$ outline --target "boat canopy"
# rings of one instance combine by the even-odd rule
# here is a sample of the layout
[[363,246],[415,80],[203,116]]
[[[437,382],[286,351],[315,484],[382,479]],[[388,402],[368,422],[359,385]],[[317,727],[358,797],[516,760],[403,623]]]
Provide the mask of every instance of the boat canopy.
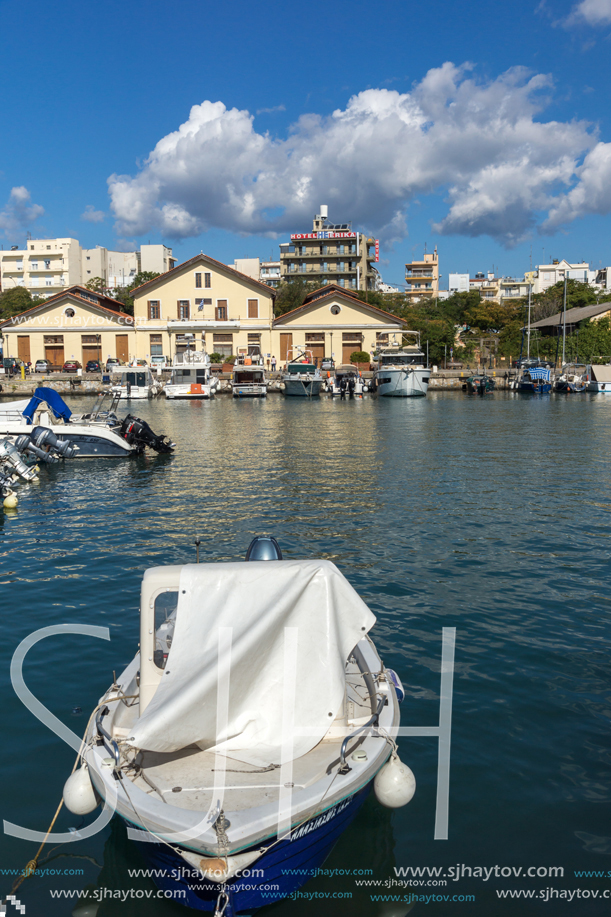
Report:
[[22,415],[30,402],[30,399],[0,403],[0,414],[5,415]]
[[[174,752],[193,744],[259,767],[281,763],[281,753],[294,732],[288,755],[291,760],[305,754],[322,740],[345,701],[345,663],[353,649],[375,622],[373,614],[332,562],[323,560],[288,561],[186,565],[181,568],[175,627],[164,674],[147,708],[131,731],[130,745],[151,751]],[[217,729],[217,704],[220,711],[227,702],[226,728]]]
[[539,366],[537,367],[531,367],[526,370],[530,376],[531,380],[539,379],[544,381],[549,382],[550,380],[551,373],[549,368]]
[[592,372],[597,382],[602,383],[611,383],[611,365],[606,364],[600,365],[592,364]]
[[62,419],[67,423],[71,416],[72,412],[56,390],[46,387],[40,387],[35,389],[34,394],[23,411],[23,414],[31,424],[35,411],[41,403],[46,403],[56,418]]

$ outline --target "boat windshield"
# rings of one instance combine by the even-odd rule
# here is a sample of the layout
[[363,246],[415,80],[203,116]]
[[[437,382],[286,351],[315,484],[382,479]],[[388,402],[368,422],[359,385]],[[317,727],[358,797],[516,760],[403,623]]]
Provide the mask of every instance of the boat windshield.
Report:
[[155,600],[155,639],[154,662],[157,667],[163,669],[166,665],[169,652],[172,642],[176,620],[176,614],[178,599],[178,591],[166,591],[157,596]]
[[380,365],[413,365],[411,364],[424,365],[425,359],[424,354],[417,352],[412,354],[404,353],[396,353],[382,354],[380,358]]
[[121,374],[121,384],[124,385],[128,383],[132,385],[144,387],[148,383],[146,371],[135,371],[123,371]]

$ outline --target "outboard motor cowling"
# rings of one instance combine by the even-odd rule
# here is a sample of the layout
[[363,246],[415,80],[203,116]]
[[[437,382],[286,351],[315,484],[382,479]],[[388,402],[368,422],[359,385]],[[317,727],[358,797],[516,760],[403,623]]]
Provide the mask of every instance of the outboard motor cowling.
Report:
[[35,446],[41,449],[47,447],[65,458],[71,458],[75,456],[78,450],[75,446],[68,441],[59,438],[48,428],[37,426],[30,432],[30,437]]
[[145,421],[128,414],[121,424],[120,433],[128,444],[132,445],[138,454],[142,453],[147,446],[159,453],[169,454],[173,452],[174,446],[167,437],[156,435]]
[[246,561],[274,561],[283,559],[282,552],[276,539],[271,536],[256,536],[250,544],[246,556]]
[[22,434],[15,441],[15,446],[20,453],[33,455],[42,462],[49,463],[59,462],[59,457],[51,452],[47,452],[32,443],[31,439],[28,435]]

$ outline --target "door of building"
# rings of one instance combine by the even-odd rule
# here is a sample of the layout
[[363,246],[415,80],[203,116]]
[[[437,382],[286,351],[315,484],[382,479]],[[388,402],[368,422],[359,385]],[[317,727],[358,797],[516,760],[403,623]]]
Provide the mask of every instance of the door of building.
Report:
[[292,333],[280,333],[280,362],[283,363],[287,361],[294,354],[288,352],[292,349]]
[[354,352],[362,350],[362,336],[359,334],[344,334],[342,337],[342,364],[348,364],[351,362],[350,355]]
[[64,342],[63,335],[49,336],[45,335],[44,340],[45,358],[50,364],[53,369],[62,369],[64,362]]
[[29,335],[25,336],[18,336],[18,358],[25,363],[29,363],[31,359],[30,354],[30,339]]
[[82,363],[84,368],[89,361],[101,361],[101,347],[99,343],[99,339],[97,335],[82,335]]
[[116,358],[123,363],[127,363],[129,359],[129,353],[128,334],[116,334]]

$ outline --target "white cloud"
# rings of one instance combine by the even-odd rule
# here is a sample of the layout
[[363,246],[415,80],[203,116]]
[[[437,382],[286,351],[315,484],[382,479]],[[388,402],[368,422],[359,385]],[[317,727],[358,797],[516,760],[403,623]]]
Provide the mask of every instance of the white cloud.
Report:
[[41,205],[32,204],[30,192],[22,186],[12,188],[7,204],[0,213],[0,228],[7,237],[20,233],[44,213],[44,209]]
[[82,213],[80,218],[82,220],[94,223],[99,223],[105,220],[105,214],[103,211],[94,209],[93,205],[87,205],[84,212]]
[[510,247],[529,233],[562,186],[570,187],[581,159],[597,142],[585,123],[536,120],[551,87],[551,79],[515,68],[486,83],[470,76],[471,66],[447,64],[431,70],[409,93],[372,88],[352,97],[344,110],[337,110],[330,116],[302,115],[284,140],[255,132],[252,114],[208,101],[192,107],[188,121],[160,140],[136,176],[110,176],[109,189],[119,232],[137,236],[154,229],[171,238],[188,238],[214,227],[245,233],[278,233],[307,227],[320,204],[327,203],[332,221],[350,220],[390,242],[406,236],[406,209],[416,195],[449,194],[449,211],[434,228],[440,233],[489,234]]
[[551,207],[548,218],[542,226],[545,231],[553,232],[563,224],[590,214],[607,214],[611,212],[611,143],[600,142],[586,156],[582,166],[577,170],[578,183],[568,194],[559,198]]
[[566,25],[572,25],[580,22],[584,22],[591,26],[611,24],[611,0],[583,0],[574,7],[566,21]]
[[257,110],[256,114],[270,113],[281,112],[286,110],[285,105],[281,104],[276,106],[267,108],[262,108]]

